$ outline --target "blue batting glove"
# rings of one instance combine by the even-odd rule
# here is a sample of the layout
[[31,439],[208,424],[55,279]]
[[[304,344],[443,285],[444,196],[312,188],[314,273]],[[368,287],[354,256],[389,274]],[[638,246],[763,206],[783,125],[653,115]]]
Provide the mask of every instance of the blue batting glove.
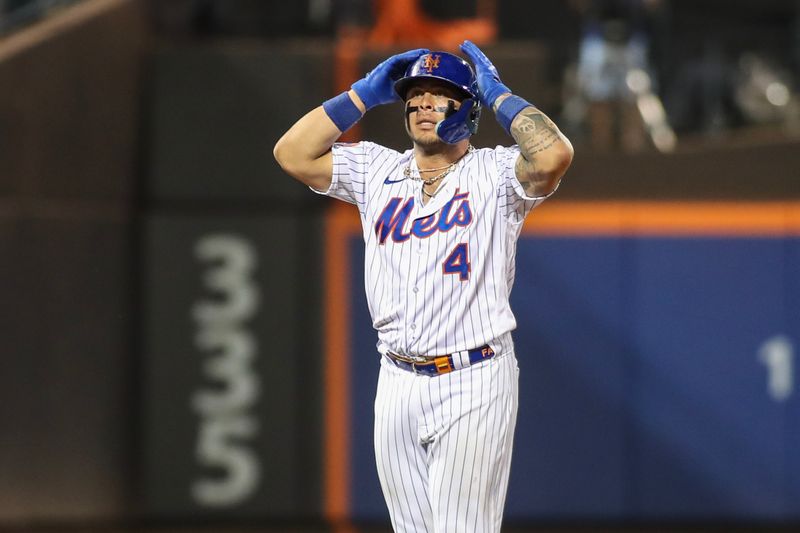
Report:
[[401,100],[394,90],[394,82],[403,76],[408,65],[424,54],[428,53],[429,49],[416,49],[404,53],[392,56],[378,65],[362,79],[357,81],[352,85],[352,89],[356,92],[368,110],[377,105],[392,103]]
[[466,39],[460,48],[471,60],[475,68],[480,100],[485,107],[491,108],[498,97],[506,93],[511,93],[510,89],[501,82],[496,68],[487,57],[475,44]]

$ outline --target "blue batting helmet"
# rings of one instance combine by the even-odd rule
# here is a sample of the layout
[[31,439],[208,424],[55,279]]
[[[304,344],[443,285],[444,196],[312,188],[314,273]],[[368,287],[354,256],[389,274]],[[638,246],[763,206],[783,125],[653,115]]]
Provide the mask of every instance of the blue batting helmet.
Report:
[[473,69],[467,61],[458,56],[445,52],[431,52],[421,56],[407,67],[404,76],[397,80],[394,85],[395,92],[404,100],[409,89],[416,81],[428,79],[442,82],[456,90],[463,97],[462,106],[464,110],[460,113],[453,109],[446,114],[446,118],[437,125],[437,133],[447,143],[454,144],[476,133],[481,112],[476,77]]

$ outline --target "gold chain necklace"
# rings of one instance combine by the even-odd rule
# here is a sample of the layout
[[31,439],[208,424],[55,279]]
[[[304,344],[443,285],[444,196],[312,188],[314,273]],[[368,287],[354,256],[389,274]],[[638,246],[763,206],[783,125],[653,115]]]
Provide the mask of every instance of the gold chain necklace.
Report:
[[427,179],[422,178],[421,175],[415,176],[411,175],[411,162],[407,165],[403,172],[405,177],[413,180],[420,181],[425,185],[432,185],[443,178],[454,169],[455,165],[469,153],[474,152],[474,147],[470,144],[469,144],[466,152],[457,159],[451,163],[442,167],[427,169],[418,169],[418,173],[442,170],[444,171],[439,174]]

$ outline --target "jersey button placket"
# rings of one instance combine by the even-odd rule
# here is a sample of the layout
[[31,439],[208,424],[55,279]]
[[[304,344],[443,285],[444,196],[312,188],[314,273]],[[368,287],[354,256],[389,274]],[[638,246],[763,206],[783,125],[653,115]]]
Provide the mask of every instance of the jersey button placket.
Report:
[[[415,345],[419,336],[416,332],[416,323],[418,320],[417,312],[418,304],[417,295],[419,291],[417,283],[419,276],[420,264],[424,261],[421,259],[412,261],[410,276],[409,280],[412,281],[410,298],[412,314],[409,317],[410,324],[409,325],[411,345]],[[415,239],[413,245],[418,255],[424,254],[424,247],[422,241]]]

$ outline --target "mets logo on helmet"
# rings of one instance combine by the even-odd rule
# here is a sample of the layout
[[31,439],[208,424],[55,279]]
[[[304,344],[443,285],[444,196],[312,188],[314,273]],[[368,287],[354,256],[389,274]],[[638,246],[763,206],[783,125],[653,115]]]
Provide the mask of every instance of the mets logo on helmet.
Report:
[[440,55],[428,54],[430,55],[425,56],[424,63],[422,68],[428,71],[428,73],[432,73],[433,70],[439,68]]

